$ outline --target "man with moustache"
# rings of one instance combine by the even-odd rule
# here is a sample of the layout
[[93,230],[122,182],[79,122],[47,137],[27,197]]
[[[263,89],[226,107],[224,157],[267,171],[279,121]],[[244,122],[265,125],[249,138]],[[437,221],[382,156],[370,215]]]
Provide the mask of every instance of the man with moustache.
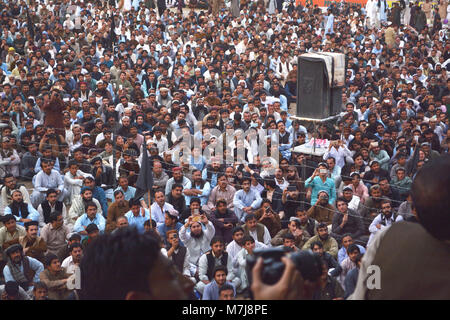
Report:
[[42,237],[38,236],[38,221],[29,221],[24,224],[26,232],[26,236],[19,237],[19,244],[21,244],[23,248],[23,251],[25,255],[36,259],[43,263],[45,253],[47,250],[47,245],[45,241],[44,241]]
[[108,232],[112,232],[117,227],[116,222],[118,218],[123,216],[130,210],[129,206],[129,202],[125,198],[124,194],[121,190],[117,190],[114,192],[114,196],[115,202],[111,203],[108,209],[107,220],[105,231]]

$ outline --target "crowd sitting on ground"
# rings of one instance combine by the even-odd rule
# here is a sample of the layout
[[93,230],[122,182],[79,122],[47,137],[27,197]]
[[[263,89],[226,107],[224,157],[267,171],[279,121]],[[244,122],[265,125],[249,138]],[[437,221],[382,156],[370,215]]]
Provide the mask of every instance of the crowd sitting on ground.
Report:
[[[422,167],[449,152],[450,42],[446,29],[447,0],[438,5],[422,24],[420,6],[411,2],[411,12],[396,5],[378,27],[373,26],[365,9],[348,4],[330,7],[325,14],[318,6],[290,5],[267,11],[264,1],[245,3],[237,15],[230,10],[189,11],[187,15],[169,9],[157,14],[151,1],[141,1],[128,12],[99,2],[64,1],[1,2],[1,71],[0,230],[0,290],[2,299],[79,299],[75,283],[80,263],[92,242],[104,234],[113,234],[124,228],[136,228],[139,234],[149,234],[161,243],[161,252],[172,261],[177,271],[194,285],[190,298],[209,300],[248,297],[250,291],[245,259],[257,248],[282,247],[289,251],[312,250],[322,257],[324,264],[321,289],[314,295],[315,299],[345,299],[353,292],[362,255],[376,233],[401,220],[416,221],[409,188]],[[341,112],[336,120],[320,124],[318,128],[293,118],[297,93],[297,57],[306,52],[337,52],[346,54],[346,81],[342,93]],[[293,150],[316,139],[327,140],[326,153],[320,158]],[[152,189],[142,194],[137,181],[146,158],[152,175]]]

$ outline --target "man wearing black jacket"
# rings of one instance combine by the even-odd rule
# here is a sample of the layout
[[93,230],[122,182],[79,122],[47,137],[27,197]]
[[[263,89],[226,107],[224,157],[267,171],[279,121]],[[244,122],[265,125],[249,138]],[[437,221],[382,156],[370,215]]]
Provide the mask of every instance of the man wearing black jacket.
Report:
[[368,240],[367,237],[364,240],[360,238],[364,235],[364,225],[361,216],[356,212],[348,208],[348,205],[344,198],[337,198],[336,204],[337,210],[333,216],[331,236],[337,240],[335,241],[341,242],[342,237],[346,234],[350,234],[355,241],[363,242]]
[[311,250],[315,253],[319,255],[325,262],[329,271],[329,269],[335,269],[330,272],[330,276],[332,277],[336,277],[341,274],[342,270],[342,268],[335,259],[332,255],[327,252],[324,251],[323,246],[323,245],[320,241],[316,241],[311,244]]
[[178,212],[182,212],[185,211],[186,207],[185,197],[182,195],[183,185],[182,185],[178,183],[174,183],[172,186],[171,192],[167,195],[167,197],[166,201],[172,205]]
[[238,219],[235,213],[231,210],[227,209],[227,204],[225,200],[219,199],[216,203],[216,210],[213,211],[210,216],[210,220],[213,224],[215,228],[215,236],[221,236],[228,245],[232,240],[232,231],[238,222]]
[[105,192],[107,199],[113,199],[113,189],[115,185],[115,180],[113,171],[111,167],[103,165],[101,157],[96,157],[90,161],[93,167],[92,172],[93,177],[94,175],[96,185],[102,188]]

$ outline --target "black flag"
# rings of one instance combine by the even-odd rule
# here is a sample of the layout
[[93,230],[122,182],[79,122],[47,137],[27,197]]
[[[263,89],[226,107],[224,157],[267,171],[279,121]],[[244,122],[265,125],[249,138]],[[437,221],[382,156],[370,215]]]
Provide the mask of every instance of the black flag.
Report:
[[28,31],[31,36],[34,42],[35,35],[33,23],[29,14],[29,11],[27,6],[26,10],[27,18],[27,27]]
[[139,199],[148,191],[152,190],[153,183],[153,179],[152,168],[149,159],[147,150],[144,145],[143,155],[142,156],[141,166],[136,184],[136,193],[133,199]]
[[112,19],[111,23],[111,27],[108,39],[108,48],[114,49],[113,48],[113,46],[116,41],[115,24],[115,19],[113,14],[111,18]]

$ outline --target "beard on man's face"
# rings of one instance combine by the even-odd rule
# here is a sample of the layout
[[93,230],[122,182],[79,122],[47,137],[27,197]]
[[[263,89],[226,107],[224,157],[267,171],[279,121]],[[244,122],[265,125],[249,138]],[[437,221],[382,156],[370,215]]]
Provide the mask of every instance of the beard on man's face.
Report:
[[191,231],[191,235],[192,237],[197,239],[202,237],[203,235],[203,231],[201,228],[200,231],[192,232]]

